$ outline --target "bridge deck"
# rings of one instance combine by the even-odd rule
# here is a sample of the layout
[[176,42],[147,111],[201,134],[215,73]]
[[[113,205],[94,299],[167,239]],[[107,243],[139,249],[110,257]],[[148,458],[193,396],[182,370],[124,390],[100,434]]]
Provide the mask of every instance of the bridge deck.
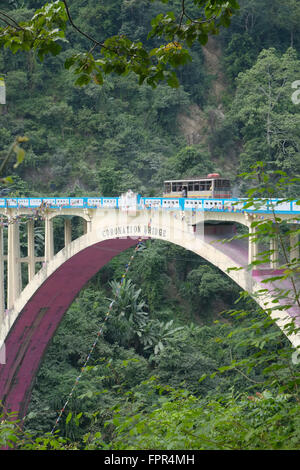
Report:
[[245,198],[218,199],[202,198],[174,198],[152,197],[143,197],[138,194],[136,200],[128,201],[120,197],[40,197],[16,198],[12,197],[0,198],[0,212],[5,213],[3,210],[8,209],[36,209],[42,206],[54,209],[111,209],[115,208],[120,209],[140,209],[157,208],[186,211],[203,211],[226,212],[242,212],[268,214],[278,213],[300,215],[300,201],[295,200],[291,201],[287,201],[282,199],[265,199],[257,200],[250,207]]

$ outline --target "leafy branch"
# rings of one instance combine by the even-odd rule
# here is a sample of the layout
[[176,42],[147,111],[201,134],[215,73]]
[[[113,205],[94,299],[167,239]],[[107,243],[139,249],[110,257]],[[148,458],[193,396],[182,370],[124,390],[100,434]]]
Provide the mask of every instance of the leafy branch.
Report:
[[26,142],[29,140],[26,136],[20,137],[22,136],[17,136],[14,141],[9,148],[6,155],[3,160],[0,166],[0,181],[4,183],[8,183],[12,182],[12,181],[11,177],[4,177],[2,176],[9,162],[13,155],[14,153],[16,156],[16,163],[14,164],[14,168],[16,168],[23,162],[25,155],[25,151],[19,144]]
[[[179,83],[174,70],[190,61],[191,57],[187,49],[183,47],[184,42],[190,48],[196,40],[205,45],[209,34],[218,34],[220,27],[229,27],[231,16],[240,8],[236,0],[199,0],[194,2],[201,12],[199,18],[193,18],[187,13],[184,0],[181,5],[181,15],[179,20],[172,11],[164,15],[160,14],[152,20],[148,38],[155,37],[162,37],[164,43],[159,47],[148,51],[142,42],[134,42],[124,35],[108,37],[104,42],[100,42],[75,24],[67,0],[58,0],[45,4],[41,9],[37,10],[31,20],[19,24],[9,15],[0,12],[0,17],[7,25],[4,29],[0,29],[0,46],[11,49],[14,54],[20,50],[26,51],[37,50],[38,57],[42,60],[46,54],[58,55],[62,50],[61,41],[66,41],[67,23],[80,35],[89,40],[94,45],[88,51],[72,55],[66,59],[65,68],[71,68],[79,76],[76,80],[75,84],[82,86],[93,80],[99,85],[103,85],[103,74],[115,73],[119,75],[124,75],[132,72],[138,76],[140,85],[145,81],[151,86],[155,88],[160,81],[166,81],[170,87],[178,87]],[[96,48],[101,58],[96,58],[92,53]]]

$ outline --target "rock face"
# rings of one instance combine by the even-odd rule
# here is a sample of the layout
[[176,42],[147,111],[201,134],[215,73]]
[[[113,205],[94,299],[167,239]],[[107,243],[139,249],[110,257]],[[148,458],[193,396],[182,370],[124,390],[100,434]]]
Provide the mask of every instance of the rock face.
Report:
[[209,37],[207,44],[203,49],[205,60],[205,66],[207,70],[213,77],[210,92],[210,96],[215,105],[205,112],[196,104],[192,104],[188,109],[186,113],[179,114],[177,120],[179,128],[186,139],[188,145],[204,143],[209,129],[212,130],[215,128],[217,121],[224,118],[221,101],[222,94],[226,88],[224,77],[220,63],[221,49],[215,38]]
[[215,38],[209,37],[208,41],[205,47],[203,47],[203,51],[205,58],[205,65],[209,73],[215,77],[212,83],[211,95],[216,99],[217,105],[220,105],[221,99],[222,94],[226,88],[224,76],[220,62],[220,58],[222,53],[221,48]]
[[208,125],[207,119],[204,113],[197,104],[192,104],[188,109],[188,113],[180,114],[178,116],[178,124],[180,129],[186,140],[188,145],[198,144],[203,141],[206,133],[205,131]]

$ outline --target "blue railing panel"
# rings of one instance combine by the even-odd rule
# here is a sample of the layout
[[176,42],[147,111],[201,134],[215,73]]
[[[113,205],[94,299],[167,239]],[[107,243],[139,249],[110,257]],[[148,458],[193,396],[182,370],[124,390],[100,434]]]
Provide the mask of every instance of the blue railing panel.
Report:
[[[287,201],[283,199],[270,199],[255,201],[249,206],[245,198],[219,199],[187,198],[176,198],[144,197],[138,196],[138,201],[137,208],[142,209],[149,209],[162,208],[168,210],[180,210],[230,212],[269,213],[300,214],[300,201]],[[120,197],[57,197],[53,198],[49,197],[34,197],[32,198],[0,198],[0,208],[37,208],[44,204],[53,209],[58,208],[70,209],[75,208],[90,208],[94,209],[99,208],[108,209],[119,208]]]

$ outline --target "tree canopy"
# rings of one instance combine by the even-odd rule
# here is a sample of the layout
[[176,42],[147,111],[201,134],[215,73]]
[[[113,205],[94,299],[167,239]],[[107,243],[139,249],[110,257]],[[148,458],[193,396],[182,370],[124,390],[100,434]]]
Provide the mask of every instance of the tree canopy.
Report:
[[281,169],[296,175],[300,165],[299,155],[300,143],[300,117],[299,110],[293,103],[291,98],[292,92],[292,84],[300,72],[300,62],[294,49],[290,48],[282,56],[273,48],[260,52],[256,64],[245,72],[241,73],[237,79],[237,90],[231,111],[244,143],[244,149],[242,155],[243,164],[244,168],[249,169],[249,163],[254,164],[255,160],[264,161],[274,170]]
[[[103,38],[84,30],[73,21],[72,8],[66,0],[57,0],[53,2],[48,2],[34,12],[30,19],[20,21],[15,17],[11,8],[0,10],[0,21],[5,24],[0,30],[0,46],[8,48],[14,53],[20,50],[27,51],[36,50],[39,58],[43,60],[46,54],[58,55],[62,51],[64,42],[68,42],[69,26],[85,40],[85,50],[69,55],[65,61],[65,68],[71,68],[77,76],[76,85],[85,85],[93,79],[97,84],[103,84],[103,75],[114,72],[121,76],[132,71],[138,76],[140,85],[145,81],[152,86],[156,86],[160,81],[166,80],[169,85],[177,88],[179,84],[173,69],[185,64],[192,58],[188,50],[197,40],[202,44],[206,44],[209,34],[218,34],[220,28],[229,26],[231,17],[239,8],[237,0],[196,0],[192,2],[178,1],[171,2],[173,10],[160,13],[151,21],[151,28],[148,34],[148,39],[152,39],[154,44],[159,40],[159,46],[150,48],[141,41],[133,41],[125,34],[113,35],[109,37]],[[169,0],[160,0],[164,4],[168,4]]]

